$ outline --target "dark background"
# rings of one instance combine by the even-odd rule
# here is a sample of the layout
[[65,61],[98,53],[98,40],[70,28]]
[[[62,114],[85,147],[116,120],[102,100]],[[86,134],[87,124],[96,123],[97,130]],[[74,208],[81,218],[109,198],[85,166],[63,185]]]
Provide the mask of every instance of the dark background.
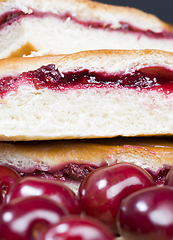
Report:
[[162,20],[167,22],[173,24],[173,0],[96,0],[94,1],[105,3],[114,5],[125,6],[134,7],[144,11],[148,13],[150,13],[154,14]]

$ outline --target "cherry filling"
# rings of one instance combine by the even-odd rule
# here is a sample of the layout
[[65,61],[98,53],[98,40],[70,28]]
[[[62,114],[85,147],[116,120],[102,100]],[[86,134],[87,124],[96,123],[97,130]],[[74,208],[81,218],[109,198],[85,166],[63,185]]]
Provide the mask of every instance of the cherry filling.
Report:
[[171,168],[171,166],[169,165],[164,165],[162,169],[160,169],[157,173],[152,171],[153,170],[147,169],[146,169],[150,174],[154,180],[154,181],[156,185],[163,185],[165,182],[166,177]]
[[167,32],[165,31],[161,32],[157,32],[157,33],[150,30],[143,31],[142,29],[136,27],[129,24],[125,22],[120,21],[122,22],[120,22],[121,26],[118,30],[117,28],[117,30],[125,32],[131,32],[144,34],[148,37],[155,38],[172,38],[173,36],[173,32]]
[[6,13],[0,16],[0,29],[7,25],[11,25],[11,24],[19,19],[23,16],[26,15],[24,12],[20,11],[13,11]]
[[129,88],[139,90],[143,89],[148,90],[155,90],[163,92],[166,94],[173,93],[173,71],[171,71],[162,67],[152,67],[144,68],[134,72],[125,75],[121,74],[114,75],[112,74],[107,74],[99,72],[91,72],[87,70],[72,72],[63,73],[63,77],[60,73],[58,69],[55,69],[55,64],[51,64],[46,66],[43,66],[36,70],[22,73],[19,77],[14,77],[10,76],[0,79],[0,92],[1,98],[10,91],[16,91],[20,84],[30,84],[34,85],[36,89],[48,88],[54,90],[75,89],[92,88],[90,87],[103,88]]
[[[82,182],[88,175],[88,174],[101,167],[108,166],[105,164],[98,166],[86,164],[82,164],[70,163],[61,168],[60,168],[53,172],[37,170],[31,173],[25,173],[21,172],[20,174],[22,177],[25,176],[34,176],[47,179],[52,179],[66,181],[72,180],[73,181]],[[171,166],[167,165],[163,165],[163,167],[156,172],[150,169],[145,169],[152,177],[156,185],[163,185],[165,181],[167,175],[171,168]]]
[[48,172],[37,170],[36,170],[32,173],[26,174],[28,173],[20,173],[22,177],[23,176],[36,176],[42,178],[52,179],[67,180],[69,179],[77,181],[81,181],[91,172],[102,166],[96,166],[92,165],[82,164],[71,163],[64,166],[64,167],[57,170],[52,173],[53,172]]
[[61,15],[54,14],[50,12],[41,12],[30,9],[28,13],[27,12],[23,12],[20,10],[16,10],[8,12],[0,16],[0,29],[12,24],[14,22],[19,20],[24,17],[33,16],[38,18],[42,18],[46,16],[53,16],[58,18],[64,21],[69,18],[75,23],[83,25],[84,27],[88,27],[98,29],[103,29],[111,31],[116,31],[129,32],[141,34],[144,34],[149,37],[156,38],[172,38],[173,36],[173,32],[161,31],[163,32],[154,32],[150,30],[145,31],[130,24],[122,21],[118,23],[122,25],[120,27],[115,29],[113,28],[112,27],[110,23],[101,22],[95,21],[86,21],[80,20],[69,13],[67,12]]

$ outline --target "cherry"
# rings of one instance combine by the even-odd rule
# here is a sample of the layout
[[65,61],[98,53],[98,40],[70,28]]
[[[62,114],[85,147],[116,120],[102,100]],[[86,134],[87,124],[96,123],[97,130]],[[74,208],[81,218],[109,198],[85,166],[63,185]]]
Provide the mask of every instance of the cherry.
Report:
[[4,166],[0,166],[0,186],[1,192],[0,203],[4,202],[3,201],[3,199],[8,192],[11,187],[17,180],[21,178],[21,176],[14,170],[8,167]]
[[122,200],[130,194],[144,188],[153,186],[154,182],[150,174],[141,168],[133,164],[127,163],[121,163],[113,165],[107,167],[103,167],[92,172],[87,176],[81,184],[79,188],[79,195],[81,202],[81,206],[84,213],[88,215],[92,216],[100,220],[106,224],[114,233],[118,233],[116,225],[116,219],[118,210]]
[[25,177],[21,179],[20,179],[17,183],[13,185],[9,192],[6,196],[6,200],[4,201],[8,202],[15,198],[16,198],[24,196],[34,196],[47,195],[52,199],[57,202],[61,204],[68,209],[69,213],[72,214],[80,214],[81,210],[79,200],[78,198],[72,190],[64,184],[54,180],[40,179],[33,177]]
[[47,229],[49,225],[57,223],[61,217],[69,212],[59,204],[45,196],[33,196],[29,197],[25,197],[17,198],[13,200],[7,204],[1,205],[0,210],[0,224],[1,228],[0,233],[0,239],[5,239],[7,240],[11,239],[16,240],[33,240],[38,239],[38,235],[39,236]]
[[173,186],[173,168],[171,168],[166,177],[164,185]]
[[107,228],[102,223],[97,221],[97,220],[90,217],[84,218],[82,218],[78,216],[72,217],[74,216],[64,216],[66,217],[62,217],[59,223],[49,227],[49,228],[46,232],[42,237],[41,240],[92,240],[114,240],[113,236],[111,234]]
[[120,234],[122,235],[124,240],[169,240],[173,240],[173,190],[170,186],[165,186],[159,187],[155,186],[150,188],[144,189],[130,195],[123,201],[119,211],[117,223]]

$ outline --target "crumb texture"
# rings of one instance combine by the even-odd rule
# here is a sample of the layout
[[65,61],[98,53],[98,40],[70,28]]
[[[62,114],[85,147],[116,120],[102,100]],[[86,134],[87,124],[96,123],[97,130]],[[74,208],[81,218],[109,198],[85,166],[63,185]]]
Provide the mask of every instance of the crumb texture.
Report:
[[3,100],[0,107],[0,131],[2,140],[28,140],[82,138],[106,137],[123,136],[151,135],[160,134],[173,134],[172,111],[172,97],[170,96],[165,98],[164,94],[160,94],[151,92],[146,93],[138,92],[134,90],[127,90],[103,89],[69,90],[59,93],[48,90],[37,90],[28,86],[20,86],[17,93],[12,91]]

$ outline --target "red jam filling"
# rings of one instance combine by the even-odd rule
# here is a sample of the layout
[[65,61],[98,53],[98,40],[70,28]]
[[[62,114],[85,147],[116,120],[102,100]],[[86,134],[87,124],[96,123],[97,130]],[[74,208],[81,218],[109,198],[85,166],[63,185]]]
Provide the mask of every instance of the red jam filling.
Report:
[[163,165],[163,168],[158,171],[157,173],[152,171],[153,170],[147,169],[146,169],[151,175],[153,178],[156,185],[163,185],[165,181],[167,175],[171,168],[171,166],[167,165]]
[[63,73],[63,77],[60,73],[58,69],[55,69],[55,64],[49,64],[51,65],[43,66],[36,70],[22,73],[19,77],[14,77],[10,76],[0,79],[0,94],[2,98],[5,95],[10,91],[17,91],[18,86],[21,84],[30,84],[34,85],[36,89],[48,88],[57,91],[67,89],[81,89],[94,87],[97,88],[128,88],[135,89],[139,91],[144,89],[147,90],[156,90],[168,94],[173,92],[173,71],[168,70],[164,68],[159,67],[155,67],[145,68],[139,70],[125,75],[121,74],[114,75],[112,74],[107,74],[99,72],[89,72],[88,70],[84,70],[79,72],[71,72]]
[[[47,171],[35,170],[34,172],[30,173],[20,173],[21,176],[34,176],[42,178],[66,181],[70,180],[79,182],[83,181],[86,176],[91,172],[99,168],[100,167],[106,166],[105,164],[101,166],[98,166],[83,164],[70,163],[52,173],[52,172]],[[146,169],[151,175],[153,178],[156,185],[163,185],[165,181],[165,179],[168,173],[172,166],[164,165],[163,168],[155,172],[150,169]]]
[[102,166],[96,166],[92,165],[82,164],[71,163],[66,165],[65,164],[64,168],[61,168],[52,173],[52,172],[47,171],[36,170],[32,173],[26,174],[28,173],[20,173],[22,177],[23,176],[34,176],[42,178],[46,178],[50,179],[50,178],[54,179],[63,180],[72,180],[80,182],[83,181],[83,180],[89,173],[98,168]]
[[53,16],[58,18],[64,21],[68,18],[69,18],[74,22],[83,25],[83,26],[98,29],[103,29],[111,31],[119,31],[136,33],[140,34],[144,34],[149,37],[154,38],[172,38],[173,36],[173,32],[167,32],[165,31],[157,33],[150,30],[145,31],[130,24],[122,21],[118,22],[122,25],[118,29],[114,29],[111,27],[111,23],[107,23],[95,21],[83,21],[78,19],[67,12],[62,15],[52,14],[54,13],[46,12],[44,13],[32,10],[32,13],[27,13],[23,12],[20,10],[15,10],[6,13],[0,16],[0,29],[12,24],[14,22],[19,20],[24,17],[29,17],[35,16],[33,17],[41,18],[47,16]]
[[24,12],[20,11],[13,11],[6,13],[0,16],[0,29],[8,25],[10,25],[14,22],[21,18],[22,16],[26,15]]

